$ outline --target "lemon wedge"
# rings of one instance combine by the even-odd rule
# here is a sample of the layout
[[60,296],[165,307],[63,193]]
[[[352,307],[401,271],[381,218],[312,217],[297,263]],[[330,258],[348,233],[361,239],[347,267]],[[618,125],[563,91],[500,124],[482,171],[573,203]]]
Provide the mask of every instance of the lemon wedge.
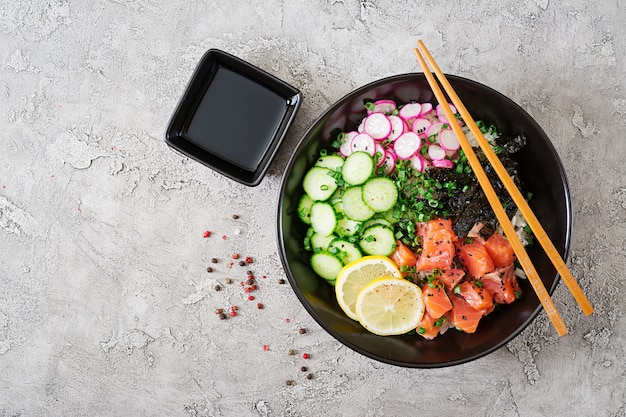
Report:
[[393,261],[387,257],[383,256],[365,256],[343,267],[337,277],[335,285],[335,291],[338,303],[344,312],[352,319],[359,321],[359,317],[356,312],[356,303],[358,295],[365,286],[371,282],[381,277],[387,276],[388,277],[401,278],[402,275]]
[[382,277],[367,284],[358,295],[355,306],[356,313],[362,326],[374,334],[383,336],[403,334],[415,329],[421,321],[424,311],[424,306],[422,294],[420,287],[404,279],[389,277]]

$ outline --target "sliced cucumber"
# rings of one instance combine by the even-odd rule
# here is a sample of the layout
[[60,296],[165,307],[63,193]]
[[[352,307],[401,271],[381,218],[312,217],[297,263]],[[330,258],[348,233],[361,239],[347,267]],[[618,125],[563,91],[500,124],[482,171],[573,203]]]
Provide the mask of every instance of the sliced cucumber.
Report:
[[315,202],[311,208],[311,226],[315,231],[315,232],[324,236],[328,236],[332,234],[337,224],[337,216],[335,211],[329,203],[323,202]]
[[358,185],[363,184],[366,180],[372,176],[375,166],[374,161],[371,155],[362,151],[356,151],[349,155],[346,159],[342,168],[341,174],[345,182],[352,185]]
[[311,238],[315,233],[314,229],[310,226],[307,230],[305,237],[303,240],[303,243],[305,250],[309,251],[313,251],[311,240]]
[[315,201],[325,201],[331,197],[337,188],[337,182],[333,176],[334,172],[328,168],[313,166],[305,175],[303,181],[303,187],[305,192]]
[[356,221],[365,221],[371,218],[376,213],[365,204],[362,198],[362,187],[358,186],[347,188],[343,196],[343,206],[344,214],[349,218]]
[[299,218],[306,224],[309,225],[311,224],[310,217],[311,213],[311,206],[313,205],[314,201],[309,195],[305,193],[301,198],[299,202],[297,210]]
[[391,228],[393,228],[392,224],[387,220],[384,218],[379,217],[375,217],[362,224],[363,230],[365,230],[370,227],[376,225],[380,225],[385,226]]
[[334,208],[338,216],[337,227],[336,225],[335,233],[341,237],[349,236],[353,236],[359,232],[362,228],[362,222],[350,219],[345,214],[343,207],[343,201],[340,199],[333,204],[333,208]]
[[364,202],[373,210],[380,213],[385,212],[394,207],[398,199],[398,189],[394,182],[389,177],[377,177],[369,180],[364,184],[362,189],[363,195],[362,197]]
[[331,234],[326,236],[319,233],[314,233],[310,239],[310,245],[313,252],[315,252],[320,250],[324,250],[328,249],[331,242],[337,239],[337,235]]
[[346,265],[359,259],[362,257],[362,253],[358,246],[355,244],[343,239],[335,239],[329,244],[328,249],[329,252],[339,257],[344,264]]
[[326,155],[321,157],[316,161],[315,166],[327,168],[335,171],[339,168],[344,164],[344,158],[338,155]]
[[383,218],[384,218],[392,224],[394,224],[394,225],[400,222],[400,218],[395,217],[394,214],[394,208],[391,209],[382,214]]
[[322,251],[312,255],[310,262],[312,268],[315,273],[327,281],[334,282],[339,273],[343,267],[342,261],[336,256],[326,251]]
[[396,245],[396,241],[393,230],[388,227],[380,225],[374,225],[364,230],[359,244],[364,253],[371,255],[389,256],[395,249]]

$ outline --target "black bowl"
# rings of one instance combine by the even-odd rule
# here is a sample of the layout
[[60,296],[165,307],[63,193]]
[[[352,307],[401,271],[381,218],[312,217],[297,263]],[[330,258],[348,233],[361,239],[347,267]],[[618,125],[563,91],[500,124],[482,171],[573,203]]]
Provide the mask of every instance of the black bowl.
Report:
[[[363,99],[393,99],[398,102],[419,101],[434,101],[431,91],[422,72],[394,76],[373,82],[352,92],[330,107],[306,132],[290,159],[280,189],[278,209],[278,235],[280,255],[289,281],[298,298],[315,320],[329,333],[343,344],[364,355],[376,360],[398,366],[422,368],[442,367],[464,363],[491,353],[511,340],[530,324],[543,308],[527,280],[519,280],[523,295],[521,299],[482,319],[476,332],[468,334],[452,329],[431,341],[427,341],[417,334],[397,336],[376,336],[345,315],[336,301],[334,289],[312,271],[309,265],[310,254],[303,250],[303,240],[307,227],[299,220],[296,208],[303,191],[301,184],[305,172],[313,164],[322,148],[330,148],[330,132],[336,129],[353,130],[365,114]],[[527,136],[527,146],[516,154],[524,183],[533,194],[530,205],[560,254],[565,259],[569,250],[572,220],[570,194],[563,166],[550,140],[538,124],[518,105],[500,93],[479,83],[456,76],[447,76],[449,81],[474,118],[495,124],[502,133],[513,136],[523,133]],[[554,267],[539,245],[528,247],[528,252],[549,293],[553,292],[560,278]]]

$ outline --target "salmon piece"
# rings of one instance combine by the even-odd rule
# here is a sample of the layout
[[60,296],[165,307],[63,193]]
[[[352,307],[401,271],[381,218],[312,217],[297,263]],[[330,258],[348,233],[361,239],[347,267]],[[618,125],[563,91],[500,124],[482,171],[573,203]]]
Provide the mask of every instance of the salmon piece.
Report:
[[428,311],[430,316],[436,320],[443,316],[444,314],[452,309],[452,305],[444,288],[444,284],[437,280],[433,282],[424,285],[422,291],[426,311]]
[[453,307],[448,316],[451,325],[462,331],[469,333],[474,333],[476,330],[480,320],[483,316],[483,314],[473,308],[459,295],[452,295],[450,299],[453,305]]
[[505,236],[499,233],[495,233],[488,238],[484,245],[496,268],[503,268],[513,263],[516,259],[514,251],[510,243]]
[[426,309],[422,318],[416,329],[417,333],[423,337],[427,340],[432,340],[444,329],[447,322],[447,318],[445,316],[439,319],[433,318]]
[[510,304],[521,296],[522,292],[518,284],[517,278],[514,273],[515,269],[514,265],[511,264],[503,268],[499,268],[495,271],[487,274],[482,277],[483,288],[490,294],[495,302],[499,304]]
[[485,289],[484,289],[481,281],[472,280],[463,282],[459,285],[460,290],[460,294],[471,307],[485,315],[491,313],[495,308],[491,294]]
[[459,246],[457,253],[458,257],[461,263],[467,270],[470,275],[476,278],[480,278],[487,273],[494,271],[495,267],[493,262],[484,246],[478,242],[474,242],[470,243],[466,243]]
[[452,228],[451,220],[436,219],[418,226],[418,234],[421,238],[422,242],[422,251],[417,261],[417,271],[429,271],[435,268],[442,269],[449,268],[454,257],[455,251],[454,244],[458,239]]
[[406,270],[411,267],[415,266],[417,262],[417,255],[407,246],[398,240],[396,243],[396,248],[393,253],[389,256],[396,265],[401,271],[404,275]]
[[437,277],[445,286],[447,291],[449,292],[453,291],[454,287],[460,283],[465,275],[465,271],[462,270],[462,269],[451,268],[447,269],[444,269],[441,274]]

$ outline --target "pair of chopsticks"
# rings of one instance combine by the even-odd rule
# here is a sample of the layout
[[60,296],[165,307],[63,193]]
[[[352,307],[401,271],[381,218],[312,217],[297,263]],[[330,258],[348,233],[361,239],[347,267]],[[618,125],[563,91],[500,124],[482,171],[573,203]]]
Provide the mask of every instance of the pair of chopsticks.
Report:
[[[429,84],[438,101],[442,105],[446,118],[451,121],[455,121],[455,117],[447,103],[446,97],[437,83],[424,59],[425,56],[447,94],[481,147],[483,152],[492,166],[538,240],[585,315],[589,315],[593,312],[593,308],[569,270],[567,266],[529,206],[469,113],[422,41],[418,40],[418,47],[414,51]],[[498,198],[479,161],[459,124],[455,123],[449,123],[457,137],[470,165],[510,243],[535,292],[553,324],[559,336],[567,334],[568,330],[530,259],[513,226]]]

